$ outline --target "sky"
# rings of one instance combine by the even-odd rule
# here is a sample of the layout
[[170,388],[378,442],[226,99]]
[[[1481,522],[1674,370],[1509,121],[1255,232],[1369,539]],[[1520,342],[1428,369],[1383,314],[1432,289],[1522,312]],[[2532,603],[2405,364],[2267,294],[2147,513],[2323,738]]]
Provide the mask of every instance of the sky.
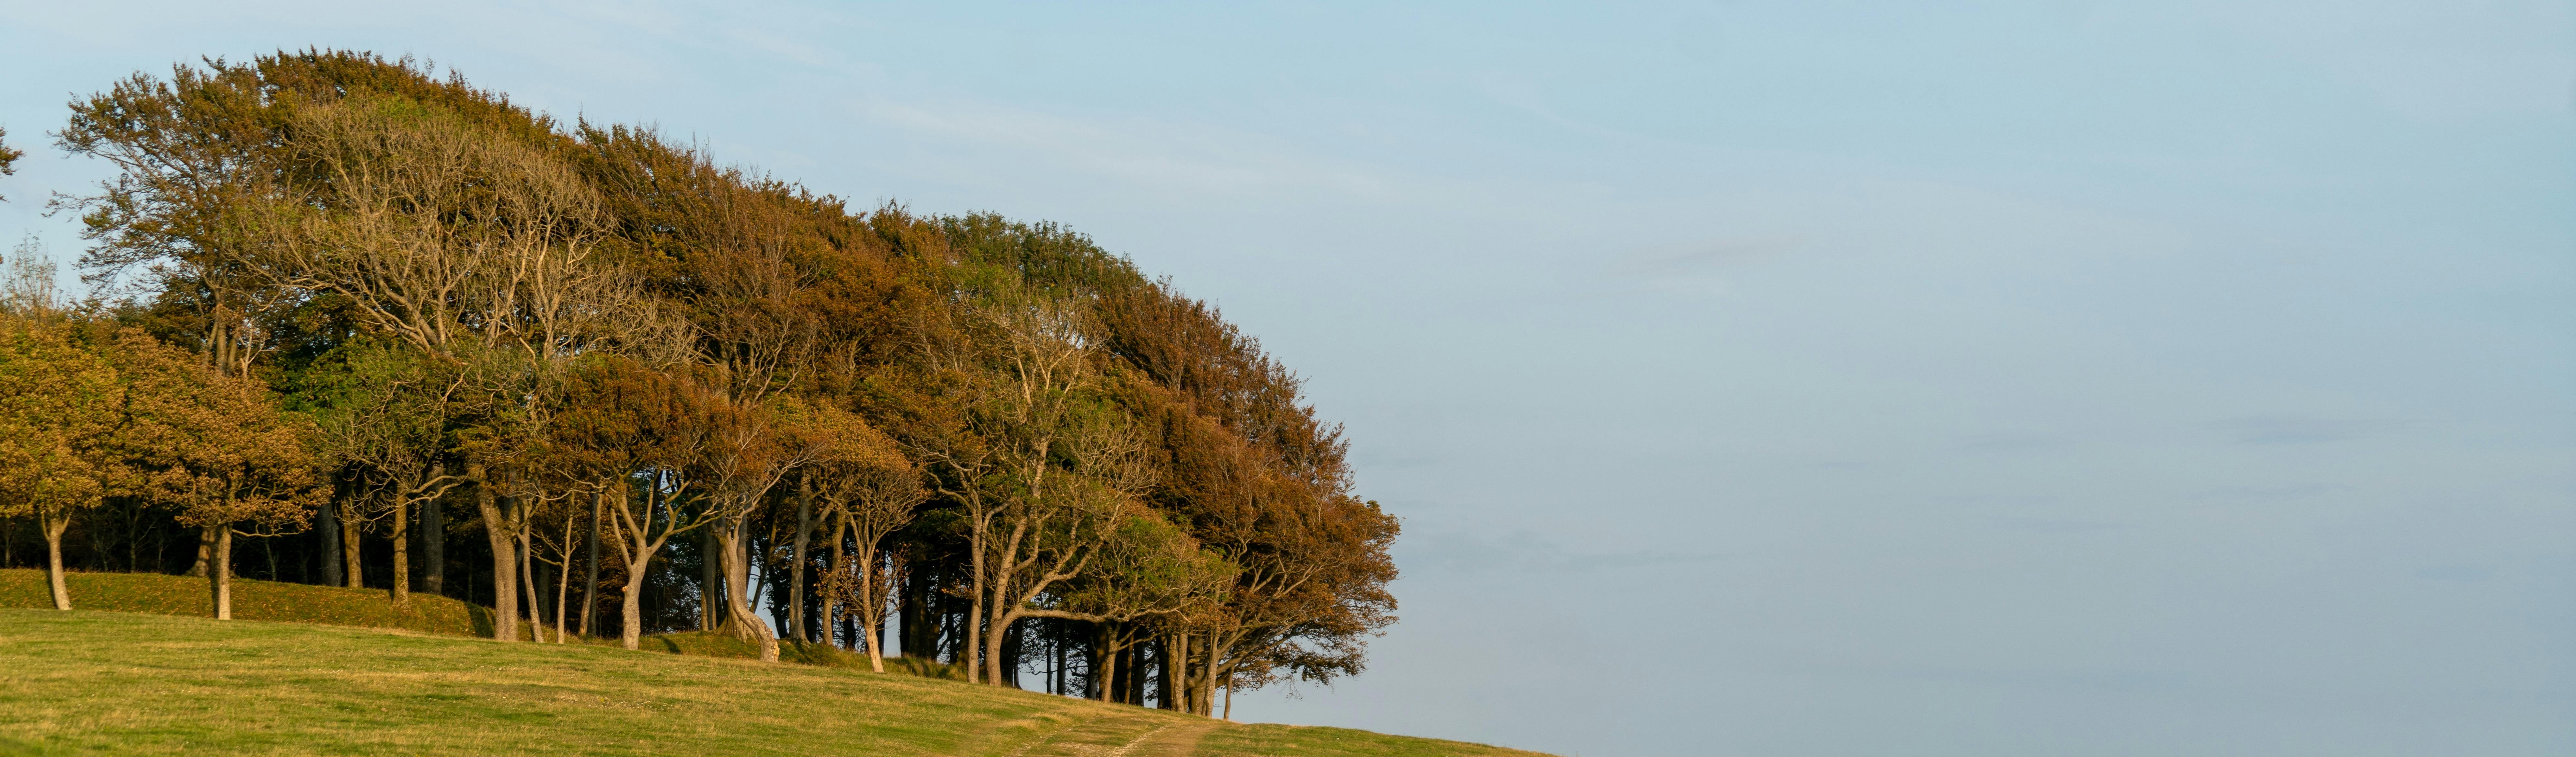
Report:
[[1355,679],[1235,696],[1235,719],[1354,727],[1579,755],[2568,755],[2576,737],[2576,3],[2327,1],[1091,4],[249,3],[0,3],[0,127],[31,156],[0,182],[0,234],[73,257],[82,243],[41,201],[106,175],[48,145],[71,97],[180,62],[319,45],[421,57],[553,115],[656,125],[736,161],[855,201],[1063,222],[1223,310],[1301,375],[1322,415],[1347,424],[1360,492],[1401,517],[1399,615]]

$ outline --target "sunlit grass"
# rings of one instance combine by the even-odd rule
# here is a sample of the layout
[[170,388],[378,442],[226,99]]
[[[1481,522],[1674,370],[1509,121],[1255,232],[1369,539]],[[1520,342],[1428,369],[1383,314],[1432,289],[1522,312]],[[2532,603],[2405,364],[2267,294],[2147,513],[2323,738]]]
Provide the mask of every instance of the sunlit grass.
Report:
[[[1058,755],[1123,753],[1133,755],[1461,755],[1524,754],[1474,745],[1335,729],[1229,724],[1186,715],[913,676],[869,674],[864,657],[817,647],[808,666],[726,658],[728,638],[691,634],[655,640],[674,648],[644,655],[604,646],[509,644],[448,634],[86,610],[0,609],[0,754],[146,753],[401,754],[675,754]],[[0,584],[0,598],[17,604],[13,588]]]
[[621,754],[718,753],[876,754],[999,754],[1029,738],[1040,714],[1078,711],[1083,719],[1181,718],[1185,716],[927,679],[705,657],[631,653],[611,648],[500,643],[486,640],[311,625],[83,611],[0,610],[0,738],[54,752],[530,753]]
[[[405,629],[427,633],[490,637],[492,627],[490,609],[441,596],[413,592],[405,606],[395,606],[387,591],[250,580],[235,577],[232,588],[234,617],[241,619]],[[68,572],[65,579],[75,609],[212,617],[212,602],[208,582],[205,578],[146,573],[100,573]],[[43,571],[31,569],[0,569],[0,608],[51,608],[51,601]]]
[[[489,608],[435,595],[412,593],[407,608],[394,605],[388,591],[234,579],[235,617],[241,619],[399,629],[446,635],[489,637],[493,634]],[[211,600],[205,579],[149,573],[70,573],[66,577],[76,608],[202,617],[211,616]],[[725,634],[688,632],[645,637],[642,651],[749,659],[758,657],[758,646]],[[0,569],[0,608],[51,608],[50,598],[40,569]],[[866,655],[825,645],[782,643],[782,662],[859,669],[870,668]],[[887,658],[888,672],[963,681],[963,667],[926,660]],[[575,639],[575,643],[616,645],[617,638]]]
[[[395,606],[388,591],[234,579],[235,617],[241,619],[400,629],[427,633],[490,638],[492,631],[489,609],[441,596],[413,593],[407,607]],[[206,579],[150,573],[70,573],[65,574],[76,609],[211,617],[211,602]],[[757,659],[758,646],[723,634],[690,632],[645,637],[642,650],[674,654]],[[40,569],[0,569],[0,608],[50,609],[50,598]],[[870,668],[866,655],[825,645],[782,643],[781,658],[784,662],[858,669]],[[887,658],[888,671],[935,678],[964,680],[962,667],[925,660]],[[578,643],[615,645],[617,638],[574,640]]]
[[1538,755],[1534,753],[1462,742],[1397,736],[1342,728],[1289,726],[1268,724],[1241,724],[1213,730],[1199,742],[1197,755],[1296,755],[1300,757],[1458,757],[1470,755]]

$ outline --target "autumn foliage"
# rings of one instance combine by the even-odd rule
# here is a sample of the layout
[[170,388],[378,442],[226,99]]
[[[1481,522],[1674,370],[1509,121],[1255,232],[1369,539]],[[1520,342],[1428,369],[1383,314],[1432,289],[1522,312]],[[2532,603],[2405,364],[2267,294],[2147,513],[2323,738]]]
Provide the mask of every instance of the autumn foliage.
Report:
[[269,578],[444,594],[492,606],[499,639],[545,641],[715,629],[760,646],[771,660],[784,642],[960,663],[978,680],[1212,715],[1233,689],[1359,673],[1367,640],[1391,622],[1395,519],[1354,493],[1342,434],[1303,400],[1299,379],[1218,312],[1064,227],[985,215],[923,216],[894,203],[856,209],[638,126],[559,121],[419,65],[355,52],[309,50],[139,74],[76,102],[56,145],[113,166],[116,177],[56,204],[86,223],[82,274],[109,295],[76,305],[48,294],[13,300],[0,339],[0,512],[42,534],[57,577],[69,552],[102,569],[201,571],[223,613],[224,587],[246,544],[257,545]]

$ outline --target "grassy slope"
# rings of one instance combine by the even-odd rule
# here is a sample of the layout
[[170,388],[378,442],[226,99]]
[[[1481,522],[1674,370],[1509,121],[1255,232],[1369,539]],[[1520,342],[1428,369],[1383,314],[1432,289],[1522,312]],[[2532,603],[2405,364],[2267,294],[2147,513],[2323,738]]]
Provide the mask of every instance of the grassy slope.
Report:
[[[1382,755],[1412,757],[1530,754],[1476,745],[1325,728],[1227,724],[1191,716],[915,677],[802,665],[773,665],[704,656],[715,649],[641,655],[611,648],[500,643],[446,635],[130,613],[0,609],[0,755],[112,751],[122,753],[688,753],[1060,755],[1122,753],[1132,755]],[[20,604],[7,578],[0,575],[0,604]],[[672,647],[720,647],[716,641],[676,638]]]
[[[384,591],[235,579],[233,586],[234,618],[399,629],[438,634],[489,637],[492,633],[490,609],[441,596],[414,593],[408,606],[396,607]],[[211,593],[207,579],[144,573],[68,573],[65,580],[75,609],[208,617],[212,615]],[[0,608],[52,608],[50,595],[41,569],[0,569]]]
[[[236,619],[400,629],[435,634],[490,638],[492,631],[489,608],[435,595],[414,594],[409,607],[394,606],[387,591],[236,579],[233,587]],[[205,579],[157,574],[99,573],[72,572],[65,577],[76,609],[211,617],[210,591]],[[682,633],[645,638],[645,650],[675,654],[756,659],[757,647],[724,634]],[[42,570],[0,568],[0,608],[50,609],[51,605]],[[782,646],[783,661],[846,668],[869,668],[867,657],[825,645],[801,645],[790,642]],[[926,677],[964,680],[962,667],[920,660],[888,659],[889,668]],[[615,639],[576,642],[614,644]]]

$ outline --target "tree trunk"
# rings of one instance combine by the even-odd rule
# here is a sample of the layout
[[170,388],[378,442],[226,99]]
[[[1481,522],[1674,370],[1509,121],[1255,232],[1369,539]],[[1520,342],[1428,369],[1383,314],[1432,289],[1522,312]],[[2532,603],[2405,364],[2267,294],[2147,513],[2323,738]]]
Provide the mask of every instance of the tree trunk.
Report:
[[215,544],[208,571],[212,590],[215,620],[231,620],[231,580],[230,559],[233,532],[229,525],[216,527]]
[[969,613],[965,616],[960,637],[963,641],[958,654],[966,668],[969,683],[983,682],[983,666],[982,655],[985,644],[982,631],[983,625],[983,600],[980,593],[970,601]]
[[1116,688],[1118,671],[1115,651],[1104,623],[1095,640],[1095,654],[1097,661],[1093,668],[1094,685],[1097,689],[1096,698],[1103,703],[1114,703],[1116,699]]
[[1146,671],[1148,664],[1146,657],[1150,647],[1147,642],[1141,640],[1129,643],[1124,660],[1126,684],[1124,694],[1126,703],[1142,707],[1147,693],[1147,684]]
[[1174,675],[1172,685],[1175,710],[1185,713],[1195,713],[1199,703],[1196,681],[1198,673],[1196,662],[1199,640],[1188,634],[1174,634],[1172,646],[1166,650],[1172,655],[1169,665]]
[[[593,614],[596,604],[596,590],[598,586],[600,561],[599,540],[604,503],[607,493],[603,491],[594,497],[593,507],[585,545],[585,579],[580,627],[585,637],[596,637],[599,633],[593,621]],[[624,493],[621,487],[620,496]]]
[[348,484],[339,477],[335,477],[334,498],[319,509],[315,532],[320,543],[318,551],[321,567],[323,586],[345,586],[344,562],[340,558],[343,552],[341,544],[345,536],[338,516],[342,500],[347,494]]
[[1195,682],[1196,676],[1194,661],[1194,641],[1189,633],[1173,634],[1172,646],[1168,650],[1172,658],[1167,663],[1173,675],[1174,709],[1186,713],[1195,713],[1197,703]]
[[537,643],[545,643],[545,623],[542,612],[544,602],[536,580],[537,567],[533,556],[532,540],[527,533],[518,533],[513,539],[517,559],[520,584],[526,595],[525,610],[531,633],[531,640]]
[[1004,649],[1010,628],[1018,619],[1016,612],[1001,610],[997,601],[995,617],[990,619],[989,628],[985,634],[985,648],[983,658],[988,683],[995,686],[1009,686],[1003,675]]
[[1158,708],[1166,710],[1177,710],[1174,693],[1178,687],[1175,684],[1175,672],[1172,636],[1162,636],[1153,642],[1153,650],[1156,664],[1159,668],[1155,683],[1155,693]]
[[344,568],[342,585],[351,588],[364,588],[363,574],[361,524],[357,518],[339,518],[340,541],[340,561]]
[[[865,638],[865,642],[871,665],[872,672],[884,673],[883,656],[881,648],[881,620],[869,620],[862,623],[864,627],[861,631]],[[881,618],[882,614],[878,613],[876,617]]]
[[[566,643],[567,622],[566,604],[569,598],[569,580],[572,573],[569,555],[560,555],[563,564],[556,566],[557,577],[555,597],[553,603],[555,615],[554,628],[557,644]],[[570,536],[568,528],[564,543],[568,550]]]
[[700,594],[700,631],[710,632],[715,631],[725,605],[721,600],[726,593],[722,571],[723,558],[720,552],[718,529],[713,527],[703,528],[700,534],[700,552],[702,567]]
[[208,577],[210,564],[213,558],[214,545],[216,538],[213,528],[205,528],[200,530],[197,554],[195,563],[186,575],[192,577]]
[[638,557],[628,566],[626,587],[621,601],[621,647],[630,651],[639,649],[641,630],[640,597],[646,578],[646,569],[649,565],[650,555],[639,548],[636,552]]
[[[845,513],[836,513],[833,518],[833,533],[829,546],[828,564],[836,576],[845,576],[847,572],[843,545],[847,535],[849,516]],[[841,616],[835,595],[820,596],[820,618],[824,621],[823,632],[826,641],[830,640],[832,623]],[[852,638],[847,642],[854,650],[858,645],[858,639]],[[878,616],[882,618],[881,607]],[[882,625],[881,621],[875,625]]]
[[445,565],[443,505],[439,499],[434,498],[421,503],[420,526],[422,531],[423,575],[422,591],[434,595],[444,595],[444,581]]
[[518,641],[519,610],[517,603],[516,549],[495,496],[485,479],[483,467],[479,464],[467,464],[468,476],[476,480],[476,502],[492,552],[492,569],[494,638],[507,642]]
[[[631,548],[625,550],[626,582],[621,599],[621,647],[631,651],[639,649],[641,630],[641,594],[647,578],[647,571],[654,553],[661,545],[648,538],[657,505],[663,504],[660,479],[657,475],[648,481],[642,517],[631,524],[621,518],[617,531],[618,537]],[[621,487],[618,492],[620,512],[625,513],[627,490]],[[677,511],[671,511],[668,517],[677,518]]]
[[932,578],[933,570],[916,570],[910,575],[901,589],[904,599],[896,609],[899,625],[892,654],[905,657],[928,657],[936,654],[924,654],[923,632],[930,626],[927,617],[928,601],[926,587]]
[[1107,644],[1107,623],[1092,623],[1092,638],[1084,649],[1084,657],[1089,675],[1086,693],[1087,697],[1106,702],[1107,687],[1104,680],[1107,670],[1105,648]]
[[46,539],[48,550],[47,574],[49,590],[55,610],[71,610],[71,605],[66,580],[62,546],[62,538],[69,525],[70,518],[67,510],[48,513],[39,512],[40,526]]
[[728,624],[738,638],[760,644],[762,662],[778,662],[778,640],[766,623],[761,622],[748,603],[749,571],[748,535],[742,518],[734,517],[724,521],[720,542],[727,587],[724,597],[730,618]]
[[390,531],[392,550],[392,564],[390,580],[392,602],[397,605],[407,605],[410,592],[410,576],[408,536],[408,495],[397,492],[390,518]]
[[1215,642],[1215,634],[1212,633],[1203,645],[1205,649],[1205,661],[1200,673],[1200,684],[1198,700],[1198,714],[1205,716],[1214,715],[1215,691],[1219,657],[1218,646]]
[[971,597],[964,637],[967,641],[962,652],[968,675],[968,683],[975,683],[982,669],[978,656],[982,646],[981,626],[984,621],[984,604],[989,590],[985,548],[990,537],[985,523],[978,521],[971,526],[969,543],[971,579]]
[[1000,674],[997,679],[1003,686],[1011,688],[1023,688],[1020,675],[1024,668],[1027,633],[1027,627],[1020,624],[1027,618],[1016,617],[1005,625],[1004,642],[998,652]]
[[807,569],[806,564],[812,526],[811,520],[813,493],[810,476],[799,475],[797,530],[792,543],[792,560],[787,593],[790,626],[800,641],[811,642],[813,634],[804,612],[804,601],[808,586],[805,580]]

